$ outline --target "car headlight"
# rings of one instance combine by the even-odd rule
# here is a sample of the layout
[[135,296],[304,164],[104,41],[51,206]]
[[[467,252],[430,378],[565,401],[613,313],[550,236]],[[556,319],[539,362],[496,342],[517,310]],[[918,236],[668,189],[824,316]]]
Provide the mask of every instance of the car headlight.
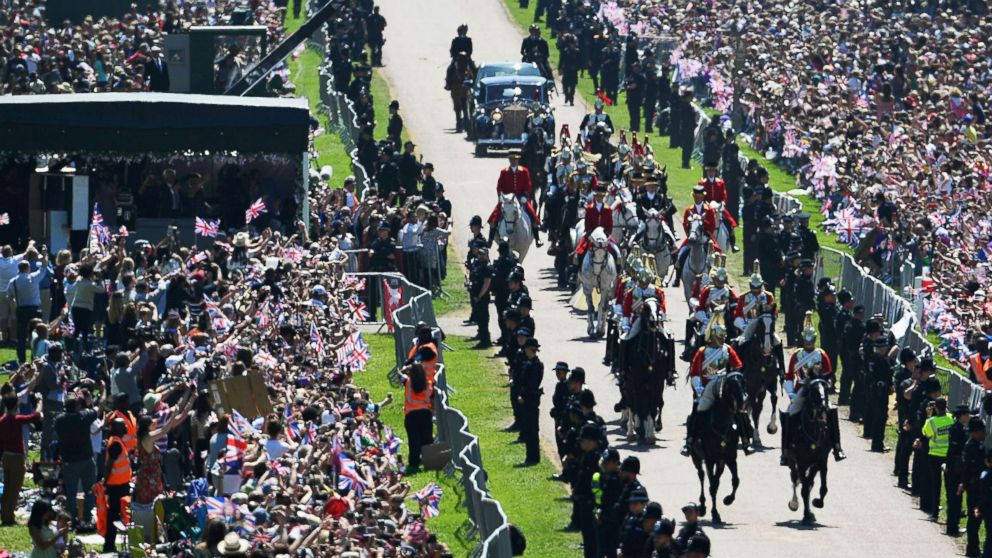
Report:
[[497,110],[493,112],[491,116],[493,121],[493,122],[497,123],[501,121],[503,117],[502,112]]

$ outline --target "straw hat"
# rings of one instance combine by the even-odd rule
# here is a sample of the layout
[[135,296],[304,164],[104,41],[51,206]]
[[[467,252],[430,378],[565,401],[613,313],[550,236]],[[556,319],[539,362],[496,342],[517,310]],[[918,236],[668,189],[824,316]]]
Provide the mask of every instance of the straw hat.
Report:
[[248,541],[242,540],[236,532],[231,532],[226,534],[222,542],[218,543],[217,548],[218,552],[222,555],[231,555],[242,554],[248,551],[250,545]]

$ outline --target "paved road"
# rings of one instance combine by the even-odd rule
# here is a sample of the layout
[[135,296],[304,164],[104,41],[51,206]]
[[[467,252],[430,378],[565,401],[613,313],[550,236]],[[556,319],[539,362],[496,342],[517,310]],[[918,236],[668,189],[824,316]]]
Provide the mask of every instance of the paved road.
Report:
[[[820,525],[810,530],[799,525],[801,514],[788,511],[791,487],[786,469],[778,466],[778,440],[765,439],[773,448],[741,460],[742,482],[735,505],[721,508],[725,527],[711,530],[716,556],[793,556],[802,553],[805,558],[845,556],[945,557],[957,554],[956,546],[914,508],[910,498],[894,487],[891,458],[868,453],[869,446],[846,422],[842,427],[849,459],[831,467],[826,508],[816,512]],[[455,208],[455,243],[463,248],[469,237],[467,222],[474,213],[486,218],[495,204],[495,182],[504,158],[475,158],[472,144],[454,132],[454,117],[443,84],[449,42],[458,24],[467,23],[474,41],[476,62],[517,60],[521,35],[498,0],[379,0],[389,24],[386,30],[385,72],[402,107],[405,122],[426,161],[433,162]],[[537,335],[543,346],[542,358],[549,368],[557,359],[584,366],[600,405],[598,409],[609,422],[618,418],[612,409],[619,396],[606,367],[601,365],[604,343],[586,340],[584,319],[569,310],[565,294],[553,289],[552,260],[542,251],[532,249],[524,265],[535,304]],[[614,426],[609,436],[622,453],[637,452],[642,462],[642,479],[653,499],[663,504],[666,514],[681,519],[678,507],[696,498],[700,489],[692,463],[678,454],[685,431],[683,422],[690,408],[690,389],[680,381],[676,392],[666,392],[665,427],[658,445],[650,449],[629,447]],[[668,289],[669,311],[679,338],[687,311],[678,289]],[[568,123],[576,130],[585,108],[563,106],[559,100],[555,107],[558,123]],[[542,411],[542,435],[550,441],[552,434],[550,421]],[[447,329],[452,333],[471,335],[473,331],[453,322]],[[548,373],[545,382],[546,400],[553,390],[554,376]],[[680,361],[680,373],[684,379],[686,370]]]

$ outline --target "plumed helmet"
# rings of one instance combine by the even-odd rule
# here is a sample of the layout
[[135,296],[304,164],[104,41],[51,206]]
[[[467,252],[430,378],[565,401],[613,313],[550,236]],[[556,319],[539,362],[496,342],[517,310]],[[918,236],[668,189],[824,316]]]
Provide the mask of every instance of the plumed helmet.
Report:
[[755,289],[760,289],[763,287],[764,283],[763,279],[760,273],[760,268],[758,260],[755,260],[753,266],[753,272],[750,277],[749,282],[750,288]]
[[719,342],[723,342],[726,339],[727,333],[726,327],[724,326],[722,316],[718,315],[711,319],[707,327],[707,333],[706,337],[707,341],[711,341],[715,340]]
[[815,343],[817,338],[817,332],[813,323],[813,315],[812,311],[806,311],[804,322],[804,327],[802,331],[802,338],[804,343]]
[[564,149],[561,153],[559,158],[563,161],[571,161],[572,157],[572,153],[569,149]]
[[639,282],[646,283],[650,283],[654,281],[654,273],[650,270],[642,267],[638,272],[637,277]]
[[626,144],[620,144],[622,145],[618,146],[617,151],[620,156],[625,156],[630,153],[630,149],[628,145]]
[[594,105],[597,110],[600,110],[604,108],[604,104],[602,100],[602,99],[597,98],[595,101]]
[[728,273],[725,267],[717,267],[712,270],[711,276],[711,280],[725,282],[728,280]]

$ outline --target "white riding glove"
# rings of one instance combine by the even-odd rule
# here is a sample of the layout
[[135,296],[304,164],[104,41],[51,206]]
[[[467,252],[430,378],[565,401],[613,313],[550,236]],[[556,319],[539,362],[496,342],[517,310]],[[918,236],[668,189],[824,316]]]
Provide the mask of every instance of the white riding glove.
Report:
[[747,325],[742,317],[738,317],[734,319],[734,324],[736,328],[742,331],[746,329]]

